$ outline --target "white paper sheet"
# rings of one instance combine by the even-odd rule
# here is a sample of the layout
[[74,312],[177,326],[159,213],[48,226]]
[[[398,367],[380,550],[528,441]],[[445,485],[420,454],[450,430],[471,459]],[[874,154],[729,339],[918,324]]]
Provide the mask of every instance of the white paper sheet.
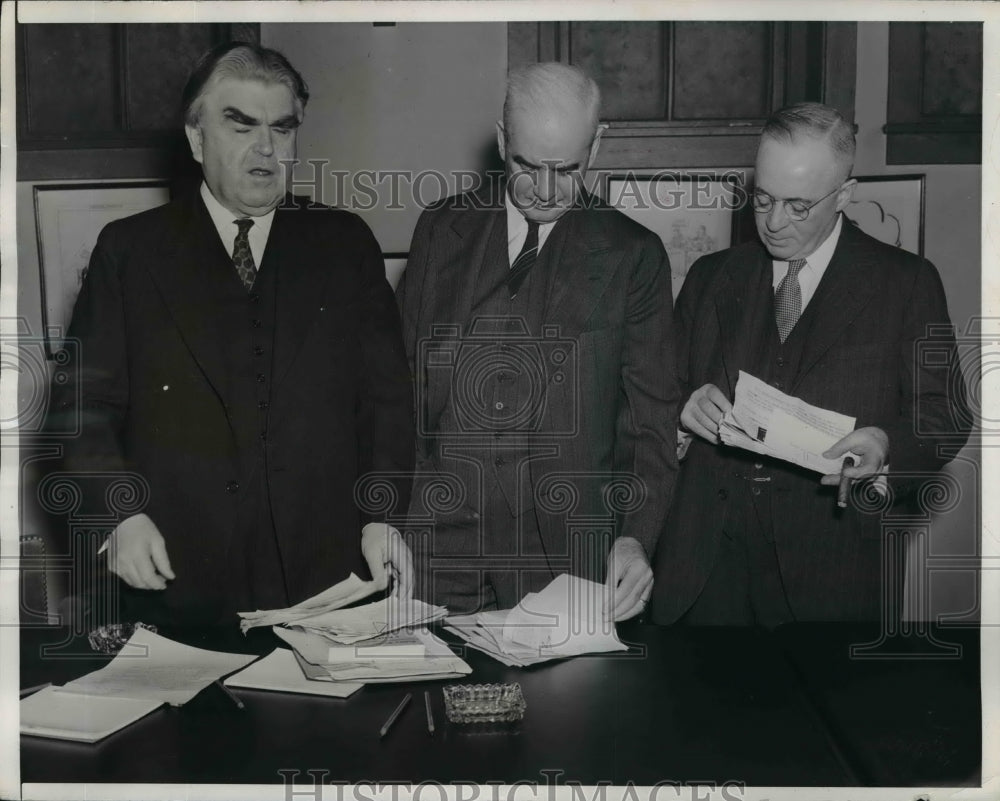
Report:
[[223,676],[244,667],[257,658],[253,655],[232,654],[201,649],[178,643],[144,629],[137,629],[118,655],[105,667],[66,684],[61,690],[95,696],[117,696],[141,699],[156,699],[178,706],[185,703],[210,684]]
[[364,581],[352,572],[348,578],[310,598],[286,609],[266,610],[259,610],[252,612],[239,612],[241,629],[244,633],[252,627],[286,624],[336,610],[369,596],[378,590],[375,581]]
[[57,687],[48,687],[20,701],[20,730],[22,734],[86,742],[95,742],[131,724],[164,704],[163,700],[84,695],[65,691]]
[[562,573],[540,592],[527,594],[514,609],[448,618],[446,628],[462,637],[470,646],[487,653],[506,665],[526,666],[554,659],[566,658],[583,654],[628,650],[618,638],[614,625],[603,620],[605,585]]
[[726,444],[781,459],[822,474],[834,474],[840,471],[843,459],[849,455],[857,458],[856,454],[848,453],[836,459],[826,459],[820,455],[842,438],[854,430],[855,418],[808,404],[798,398],[789,396],[746,372],[740,371],[735,391],[733,409],[725,415],[720,425],[720,438]]
[[224,682],[226,686],[346,698],[363,687],[361,683],[318,681],[311,680],[304,675],[292,651],[282,648],[276,648],[272,653],[241,671],[227,678]]

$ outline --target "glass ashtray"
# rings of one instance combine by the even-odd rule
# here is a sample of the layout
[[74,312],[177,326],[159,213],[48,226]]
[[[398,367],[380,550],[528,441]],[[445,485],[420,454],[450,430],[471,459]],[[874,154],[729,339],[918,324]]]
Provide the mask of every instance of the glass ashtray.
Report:
[[444,686],[443,691],[446,715],[449,721],[455,723],[496,723],[520,721],[523,717],[526,706],[519,683],[511,684],[463,684]]
[[114,623],[101,626],[88,633],[88,640],[92,649],[100,653],[111,655],[117,654],[131,637],[136,629],[144,629],[157,634],[157,626],[140,622],[126,622],[124,623]]

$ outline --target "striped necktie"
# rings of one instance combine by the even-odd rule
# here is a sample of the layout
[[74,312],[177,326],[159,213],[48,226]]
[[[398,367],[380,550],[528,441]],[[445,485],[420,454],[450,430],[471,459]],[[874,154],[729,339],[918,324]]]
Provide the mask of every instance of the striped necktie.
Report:
[[507,285],[511,300],[515,297],[525,278],[537,259],[539,223],[528,220],[528,233],[523,246],[521,250],[510,267],[507,279]]
[[235,240],[232,259],[237,272],[248,292],[253,285],[257,270],[249,243],[248,234],[250,228],[255,224],[251,218],[241,218],[234,221],[238,228],[238,233]]
[[800,316],[802,309],[802,301],[801,288],[798,278],[798,274],[807,264],[806,259],[797,259],[789,262],[788,271],[786,275],[779,284],[774,294],[775,315],[780,341],[784,343]]

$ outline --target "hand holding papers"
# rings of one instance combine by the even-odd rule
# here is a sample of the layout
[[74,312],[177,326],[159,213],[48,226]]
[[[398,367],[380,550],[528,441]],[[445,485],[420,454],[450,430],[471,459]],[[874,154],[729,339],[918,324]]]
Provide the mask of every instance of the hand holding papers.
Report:
[[405,598],[412,597],[413,579],[414,573],[412,555],[397,529],[385,523],[369,523],[363,527],[361,548],[376,586],[380,591],[388,586],[388,580],[390,573],[394,580],[393,595]]
[[826,475],[840,473],[841,459],[826,458],[822,454],[854,430],[855,418],[810,405],[797,398],[785,394],[741,370],[735,392],[733,408],[724,415],[719,427],[720,437],[723,443],[787,461]]
[[612,624],[604,619],[605,585],[562,573],[541,592],[527,594],[514,609],[449,618],[447,628],[465,640],[472,646],[489,654],[504,664],[522,667],[549,660],[584,654],[628,649],[619,640]]

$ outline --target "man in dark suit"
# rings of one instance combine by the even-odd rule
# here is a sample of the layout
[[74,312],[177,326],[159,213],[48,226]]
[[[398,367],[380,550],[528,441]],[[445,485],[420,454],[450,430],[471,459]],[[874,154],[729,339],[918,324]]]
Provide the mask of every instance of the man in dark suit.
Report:
[[[359,476],[373,470],[394,473],[404,503],[412,464],[412,392],[393,295],[384,275],[380,249],[368,228],[355,215],[303,202],[286,193],[286,170],[295,159],[296,135],[308,96],[304,81],[280,53],[254,45],[234,42],[207,53],[193,73],[184,94],[185,128],[194,159],[201,164],[205,179],[198,192],[105,227],[97,241],[67,336],[81,343],[71,382],[53,385],[51,415],[67,414],[80,392],[83,418],[82,435],[66,444],[64,468],[89,492],[83,503],[99,513],[105,508],[104,491],[116,478],[130,473],[149,490],[147,508],[120,521],[105,544],[107,567],[116,577],[123,618],[165,623],[236,624],[236,611],[282,607],[298,602],[362,569],[361,514],[353,492]],[[406,574],[408,553],[394,531],[381,525],[367,530],[364,555],[380,581],[386,581],[385,563]]]
[[414,549],[420,593],[457,611],[511,607],[564,571],[607,583],[606,615],[620,620],[638,614],[647,602],[652,576],[648,562],[673,488],[677,386],[673,374],[670,274],[664,247],[655,235],[582,191],[582,182],[600,142],[599,93],[593,81],[576,69],[558,64],[540,64],[511,73],[497,144],[506,165],[506,180],[499,192],[457,195],[426,211],[418,221],[399,297],[407,352],[416,380],[418,421],[417,468],[408,526],[418,534]]
[[[653,620],[662,623],[777,625],[790,620],[878,620],[884,603],[899,609],[897,565],[883,565],[880,516],[872,510],[893,502],[905,503],[924,474],[933,473],[947,460],[937,446],[959,447],[967,437],[969,420],[960,381],[950,381],[946,371],[932,368],[920,356],[922,342],[954,357],[954,337],[939,330],[949,324],[944,292],[936,270],[928,261],[868,237],[843,216],[856,182],[850,179],[855,149],[853,128],[832,108],[810,102],[777,111],[764,127],[756,160],[753,206],[760,240],[703,257],[691,268],[677,301],[678,371],[684,394],[680,428],[690,439],[674,503],[657,554]],[[855,429],[823,454],[838,461],[850,451],[859,463],[842,471],[851,481],[866,480],[867,501],[840,508],[835,501],[839,475],[819,476],[789,463],[719,444],[719,420],[731,407],[740,370],[808,403],[857,418]]]

